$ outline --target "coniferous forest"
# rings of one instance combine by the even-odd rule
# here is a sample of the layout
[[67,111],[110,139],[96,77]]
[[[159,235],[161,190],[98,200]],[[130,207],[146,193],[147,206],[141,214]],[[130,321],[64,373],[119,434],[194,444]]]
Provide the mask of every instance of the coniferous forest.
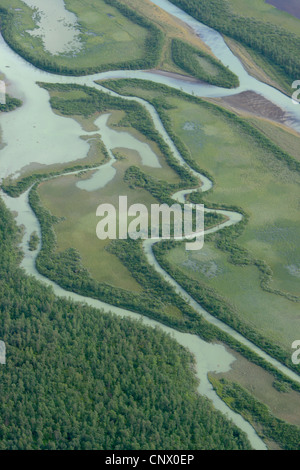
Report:
[[224,0],[169,0],[174,4],[185,11],[199,21],[236,40],[260,54],[276,66],[289,78],[291,82],[297,77],[300,67],[299,51],[300,43],[299,38],[292,33],[271,23],[267,23],[253,18],[247,18],[233,13],[230,8],[229,4]]
[[136,449],[246,449],[250,447],[245,436],[214,409],[206,399],[195,393],[197,384],[192,369],[192,360],[188,352],[161,331],[148,328],[140,323],[115,317],[83,305],[55,297],[51,289],[42,285],[32,278],[26,277],[19,265],[21,255],[16,247],[19,237],[12,215],[0,200],[0,339],[6,342],[7,364],[0,367],[0,449]]
[[[173,5],[146,0],[62,0],[48,4],[16,0],[0,0],[0,73],[2,93],[9,91],[0,108],[0,277],[0,450],[43,450],[174,451],[275,449],[300,450],[300,398],[299,365],[294,353],[297,337],[300,267],[298,197],[300,163],[299,144],[300,116],[290,97],[300,69],[298,20],[261,0],[169,0]],[[126,193],[130,202],[172,206],[175,202],[205,205],[205,247],[193,254],[171,226],[171,239],[158,242],[148,226],[151,243],[121,237],[121,228],[104,240],[97,233],[98,203],[113,202]],[[26,260],[32,262],[31,269],[22,269],[22,239]],[[240,60],[243,69],[227,58],[230,52]],[[175,5],[203,24],[190,21]],[[186,232],[186,217],[179,222]],[[122,208],[116,220],[121,227]],[[162,234],[163,219],[156,224]],[[204,24],[214,29],[206,34]],[[30,212],[36,223],[26,218]]]

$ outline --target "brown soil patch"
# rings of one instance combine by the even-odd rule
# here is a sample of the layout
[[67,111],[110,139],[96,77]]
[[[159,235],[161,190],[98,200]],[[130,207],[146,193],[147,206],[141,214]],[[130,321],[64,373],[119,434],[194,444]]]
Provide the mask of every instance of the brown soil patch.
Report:
[[167,36],[177,37],[190,43],[197,47],[201,48],[212,55],[211,51],[206,45],[196,34],[193,29],[177,18],[166,12],[161,8],[148,0],[121,0],[121,2],[141,14],[155,23],[168,34]]
[[201,39],[196,34],[193,29],[177,18],[166,12],[161,8],[148,0],[121,0],[121,3],[123,3],[138,13],[144,16],[150,20],[163,31],[165,41],[162,49],[161,60],[159,67],[161,69],[177,73],[184,73],[181,69],[174,64],[171,55],[171,41],[174,37],[182,40],[199,49],[200,49],[214,57],[211,51]]
[[284,124],[289,120],[288,114],[279,107],[260,95],[252,91],[246,91],[235,95],[213,100],[219,103],[231,108],[236,111],[242,111],[258,117],[265,118],[277,122]]

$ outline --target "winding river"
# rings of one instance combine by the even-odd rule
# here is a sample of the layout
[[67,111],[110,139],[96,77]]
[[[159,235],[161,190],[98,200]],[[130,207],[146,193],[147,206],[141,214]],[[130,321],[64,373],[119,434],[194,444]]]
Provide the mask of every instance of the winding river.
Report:
[[[0,68],[6,75],[9,93],[22,99],[24,105],[15,111],[0,117],[3,140],[5,144],[0,153],[0,180],[10,175],[17,176],[21,170],[33,164],[40,166],[73,161],[85,157],[89,149],[89,143],[79,137],[86,134],[76,121],[58,116],[50,109],[48,93],[35,83],[41,81],[55,83],[73,83],[90,86],[108,93],[113,93],[95,83],[96,80],[112,78],[140,78],[162,83],[202,97],[222,97],[236,94],[246,90],[253,90],[283,109],[288,115],[287,125],[300,132],[300,106],[295,106],[291,99],[269,86],[260,82],[247,74],[239,60],[233,55],[220,34],[198,22],[165,0],[152,0],[155,4],[188,24],[226,65],[240,77],[240,88],[233,90],[228,90],[185,79],[174,78],[147,71],[115,71],[82,77],[69,77],[52,74],[39,70],[14,53],[0,36]],[[222,345],[207,343],[195,335],[181,333],[146,317],[142,317],[144,324],[154,327],[158,327],[169,333],[182,345],[191,351],[196,361],[196,374],[200,380],[199,393],[209,398],[214,404],[215,408],[222,412],[247,434],[254,449],[266,449],[266,445],[258,436],[252,426],[239,415],[233,412],[215,393],[207,377],[208,372],[227,372],[235,359]],[[28,244],[30,234],[34,231],[40,234],[39,224],[28,203],[28,191],[15,200],[5,194],[1,194],[8,208],[16,212],[17,223],[25,227],[22,247],[24,254],[22,265],[27,274],[32,275],[38,280],[52,287],[57,296],[65,297],[125,317],[140,319],[141,315],[109,305],[97,300],[81,296],[65,290],[40,274],[36,269],[35,262],[37,254],[29,251]],[[145,253],[149,262],[200,315],[223,331],[229,334],[291,378],[300,384],[300,377],[254,345],[234,330],[208,313],[179,285],[163,270],[154,257],[152,247],[155,241],[147,240],[144,244]],[[135,100],[145,106],[151,115],[156,128],[169,146],[180,164],[186,164],[165,130],[155,109],[148,103],[138,98],[122,97],[128,100]],[[86,190],[94,190],[107,184],[114,176],[114,171],[98,171],[95,176],[86,181]],[[215,211],[227,216],[226,222],[208,231],[209,233],[237,223],[243,218],[240,214],[226,211]],[[107,125],[107,118],[102,116],[98,123],[103,140],[108,139],[111,130]],[[201,191],[208,191],[212,186],[211,181],[192,170],[201,182]],[[188,189],[172,195],[175,201],[184,202],[186,194],[193,192]],[[112,169],[113,157],[110,152],[111,160],[107,165]]]

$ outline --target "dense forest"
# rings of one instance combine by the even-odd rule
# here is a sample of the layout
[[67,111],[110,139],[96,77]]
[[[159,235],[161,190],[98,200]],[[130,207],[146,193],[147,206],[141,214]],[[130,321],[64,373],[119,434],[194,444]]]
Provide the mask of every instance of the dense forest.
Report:
[[232,12],[228,3],[224,0],[169,0],[174,4],[185,11],[199,21],[236,40],[260,54],[283,71],[292,83],[298,75],[300,68],[300,60],[298,51],[300,47],[300,39],[293,34],[284,29],[271,24],[251,18],[247,18],[237,15]]
[[12,216],[0,199],[0,337],[7,345],[7,364],[0,367],[0,449],[243,449],[249,449],[247,438],[220,414],[214,410],[209,402],[195,393],[197,384],[191,368],[192,361],[187,351],[161,331],[148,328],[137,322],[118,318],[83,305],[55,297],[51,289],[45,287],[32,278],[26,276],[19,267],[21,257],[16,247],[19,235]]

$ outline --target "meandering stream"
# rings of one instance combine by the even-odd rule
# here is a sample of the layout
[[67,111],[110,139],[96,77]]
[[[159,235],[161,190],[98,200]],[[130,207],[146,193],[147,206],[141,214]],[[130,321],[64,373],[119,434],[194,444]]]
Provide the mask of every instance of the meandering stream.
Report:
[[[23,100],[23,106],[15,111],[0,117],[3,141],[7,145],[0,151],[0,180],[12,174],[17,176],[23,168],[32,164],[47,165],[56,163],[69,162],[86,157],[90,145],[79,137],[86,134],[77,122],[54,114],[50,108],[48,93],[37,85],[37,81],[56,83],[68,83],[85,84],[108,93],[107,89],[95,84],[95,80],[114,78],[141,78],[165,84],[202,97],[219,97],[232,95],[247,90],[252,90],[270,100],[287,112],[290,117],[287,124],[300,132],[300,106],[295,106],[290,99],[271,87],[260,82],[247,74],[239,61],[231,52],[219,34],[196,21],[165,0],[155,0],[154,3],[189,24],[212,50],[240,79],[240,87],[235,90],[227,90],[198,82],[164,76],[156,73],[143,71],[115,71],[83,77],[68,77],[47,73],[36,68],[14,53],[0,36],[0,69],[6,74],[9,92]],[[253,447],[257,449],[266,449],[265,445],[248,422],[225,405],[214,391],[207,377],[208,372],[227,372],[235,358],[221,345],[207,343],[195,335],[181,333],[143,316],[143,322],[152,327],[158,327],[169,333],[181,344],[192,352],[196,360],[196,373],[200,380],[199,393],[208,397],[213,402],[215,407],[221,411],[246,433]],[[126,317],[140,319],[142,315],[106,304],[100,301],[68,292],[38,273],[35,266],[36,253],[30,252],[28,246],[30,234],[35,231],[40,234],[39,224],[28,203],[28,191],[17,199],[13,199],[2,193],[6,206],[17,213],[17,223],[26,227],[22,243],[24,254],[22,265],[26,272],[45,284],[52,286],[56,295],[87,303],[94,307]],[[144,249],[149,262],[175,289],[205,319],[241,342],[295,381],[300,382],[299,376],[284,366],[247,340],[234,330],[208,313],[180,286],[163,270],[154,257],[152,247],[155,242],[147,239],[144,244]],[[138,98],[123,97],[129,100],[133,99],[145,106],[151,115],[156,128],[170,148],[180,164],[187,165],[165,130],[155,109],[148,103]],[[114,176],[113,171],[109,175],[98,172],[98,177],[85,181],[92,187],[83,189],[94,190],[108,183]],[[209,233],[239,222],[243,218],[240,214],[227,211],[215,211],[227,216],[226,222],[208,231]],[[111,131],[107,126],[107,119],[102,117],[98,122],[101,135],[106,139]],[[192,170],[201,182],[202,191],[206,191],[213,186],[210,180]],[[185,195],[193,191],[188,189],[175,194],[172,198],[184,203]],[[110,152],[111,160],[107,165],[112,168],[113,156]]]

